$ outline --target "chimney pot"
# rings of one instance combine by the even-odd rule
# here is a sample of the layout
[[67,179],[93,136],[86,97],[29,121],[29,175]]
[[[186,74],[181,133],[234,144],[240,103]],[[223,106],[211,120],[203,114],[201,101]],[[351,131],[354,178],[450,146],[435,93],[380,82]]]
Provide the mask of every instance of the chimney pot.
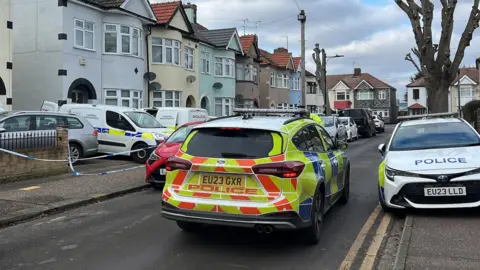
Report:
[[289,51],[285,48],[281,47],[276,49],[275,48],[274,53],[287,52]]
[[362,74],[361,69],[362,68],[354,68],[354,76],[356,77],[361,76],[361,72]]

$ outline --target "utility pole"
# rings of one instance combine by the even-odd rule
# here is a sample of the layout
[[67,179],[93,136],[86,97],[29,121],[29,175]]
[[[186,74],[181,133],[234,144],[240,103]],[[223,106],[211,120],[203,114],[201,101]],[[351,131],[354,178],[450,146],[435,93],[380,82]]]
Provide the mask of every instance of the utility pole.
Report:
[[[457,91],[458,107],[457,111],[458,113],[458,117],[461,117],[461,107],[460,90],[460,67],[458,70],[458,83],[457,81],[458,86]],[[427,113],[428,115],[428,112]]]
[[323,84],[322,82],[323,87],[325,104],[326,111],[326,115],[329,116],[331,115],[331,110],[329,100],[329,95],[327,87],[326,68],[326,64],[327,62],[325,49],[322,48],[321,53],[322,60],[321,71],[323,79]]
[[298,16],[298,20],[300,21],[301,25],[301,81],[302,101],[302,105],[306,107],[306,80],[305,76],[306,72],[305,67],[305,26],[306,18],[305,11],[301,10]]

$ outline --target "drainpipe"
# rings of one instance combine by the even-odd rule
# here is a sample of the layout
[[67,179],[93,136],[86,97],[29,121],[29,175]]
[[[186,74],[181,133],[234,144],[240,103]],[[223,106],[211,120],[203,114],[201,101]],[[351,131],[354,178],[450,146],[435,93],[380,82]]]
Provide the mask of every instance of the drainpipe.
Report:
[[[146,45],[146,56],[147,62],[146,60],[147,66],[147,74],[149,74],[150,70],[149,50],[149,41],[148,39],[152,32],[152,29],[150,25],[148,25],[147,28],[149,32],[145,37]],[[147,78],[147,89],[146,93],[147,99],[147,106],[143,106],[146,107],[150,107],[150,97],[149,82],[150,82]]]

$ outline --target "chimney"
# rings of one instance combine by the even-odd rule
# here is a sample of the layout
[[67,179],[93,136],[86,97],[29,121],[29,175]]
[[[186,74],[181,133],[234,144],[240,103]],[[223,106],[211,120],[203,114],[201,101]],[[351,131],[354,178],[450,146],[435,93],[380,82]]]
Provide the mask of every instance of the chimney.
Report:
[[275,48],[274,53],[288,53],[288,50],[285,48],[281,47],[276,49]]
[[354,77],[358,77],[361,76],[361,68],[354,68]]
[[197,23],[197,5],[195,4],[191,4],[189,1],[187,4],[183,5],[185,11],[190,22],[190,23],[195,24]]

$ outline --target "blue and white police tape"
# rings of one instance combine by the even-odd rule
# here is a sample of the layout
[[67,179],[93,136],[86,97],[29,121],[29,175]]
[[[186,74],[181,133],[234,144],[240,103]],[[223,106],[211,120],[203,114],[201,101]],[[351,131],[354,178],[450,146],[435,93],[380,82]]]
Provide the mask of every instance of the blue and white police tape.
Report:
[[128,154],[150,149],[158,147],[156,146],[150,146],[152,147],[148,147],[135,150],[121,152],[108,154],[100,156],[96,156],[87,158],[81,158],[74,161],[81,161],[98,159],[107,157],[111,157],[115,156]]

